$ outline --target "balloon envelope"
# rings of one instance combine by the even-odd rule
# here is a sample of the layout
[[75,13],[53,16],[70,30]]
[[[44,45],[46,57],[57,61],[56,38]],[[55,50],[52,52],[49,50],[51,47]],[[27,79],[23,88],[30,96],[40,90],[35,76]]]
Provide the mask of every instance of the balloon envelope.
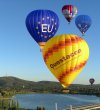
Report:
[[93,78],[89,79],[90,84],[93,85],[93,83],[96,81],[94,80],[96,79]]
[[77,8],[75,6],[71,5],[64,5],[62,8],[62,12],[64,16],[68,22],[72,22],[71,21],[75,16],[77,13]]
[[88,30],[92,23],[91,18],[87,15],[80,15],[76,18],[75,23],[77,27],[81,32],[83,34]]
[[31,12],[30,12],[27,17],[26,20],[26,26],[29,32],[35,41],[39,44],[41,49],[44,47],[45,43],[46,42],[51,38],[54,36],[58,29],[59,25],[59,19],[56,13],[50,10],[35,10]]
[[63,87],[68,87],[74,80],[82,70],[86,63],[88,59],[89,55],[89,49],[87,44],[84,39],[76,35],[70,34],[62,34],[64,35],[59,35],[52,38],[47,42],[46,43],[46,44],[43,50],[43,57],[46,64],[49,69],[58,80],[59,80]]

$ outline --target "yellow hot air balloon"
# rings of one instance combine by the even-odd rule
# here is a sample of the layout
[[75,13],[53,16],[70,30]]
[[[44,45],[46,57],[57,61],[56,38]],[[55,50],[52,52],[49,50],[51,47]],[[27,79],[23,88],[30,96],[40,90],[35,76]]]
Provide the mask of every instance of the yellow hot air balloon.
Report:
[[53,74],[60,82],[64,88],[69,86],[79,74],[81,72],[87,61],[89,56],[89,48],[85,40],[82,38],[76,35],[70,34],[62,34],[64,35],[59,35],[52,38],[47,42],[43,50],[43,57],[46,64],[49,69]]

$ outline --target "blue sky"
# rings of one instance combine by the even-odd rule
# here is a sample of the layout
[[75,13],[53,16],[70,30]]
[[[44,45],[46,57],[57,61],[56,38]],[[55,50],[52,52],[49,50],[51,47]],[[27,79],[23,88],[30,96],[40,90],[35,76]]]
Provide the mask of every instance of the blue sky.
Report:
[[87,64],[84,69],[76,79],[73,83],[85,84],[89,84],[88,80],[92,77],[95,78],[96,82],[95,83],[99,84],[100,82],[100,58],[99,60],[100,52],[100,13],[100,0],[7,0],[0,0],[0,75],[1,77],[6,75],[11,76],[20,77],[18,78],[34,81],[46,80],[50,80],[57,81],[56,79],[51,73],[46,66],[44,62],[38,45],[31,36],[28,32],[25,25],[25,20],[28,13],[34,10],[39,9],[49,9],[55,12],[58,16],[60,21],[60,25],[56,35],[63,34],[70,34],[68,33],[76,34],[81,36],[80,32],[75,25],[75,17],[72,21],[70,25],[68,23],[62,14],[61,10],[63,6],[67,4],[71,4],[76,6],[78,10],[78,14],[76,15],[84,14],[88,14],[92,19],[92,24],[90,28],[86,33],[84,37],[88,44],[90,49],[90,56]]

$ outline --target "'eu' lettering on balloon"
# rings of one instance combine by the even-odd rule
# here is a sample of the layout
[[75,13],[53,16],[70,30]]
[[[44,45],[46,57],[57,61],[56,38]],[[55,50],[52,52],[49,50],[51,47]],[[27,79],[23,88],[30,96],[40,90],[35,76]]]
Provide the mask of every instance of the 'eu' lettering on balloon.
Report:
[[50,25],[48,24],[42,24],[42,32],[52,32],[53,28],[53,24],[50,30]]

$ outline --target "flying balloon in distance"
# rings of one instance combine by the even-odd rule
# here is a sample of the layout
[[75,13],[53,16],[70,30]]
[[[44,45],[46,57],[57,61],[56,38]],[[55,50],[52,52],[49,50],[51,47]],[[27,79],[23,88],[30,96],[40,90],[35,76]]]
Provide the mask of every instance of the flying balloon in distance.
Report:
[[72,83],[82,70],[87,62],[89,55],[89,48],[85,40],[82,38],[76,35],[72,34],[61,34],[63,35],[59,35],[52,38],[47,42],[46,43],[46,44],[43,50],[43,57],[46,64],[49,69],[53,74],[59,81],[62,85],[65,89],[66,88]]
[[92,23],[92,21],[90,17],[91,16],[85,15],[78,15],[80,16],[76,17],[75,23],[77,27],[81,32],[83,34],[88,30]]
[[90,78],[89,81],[92,86],[95,81],[95,79],[94,78]]
[[77,12],[77,8],[75,6],[71,5],[64,5],[62,9],[62,12],[67,21],[70,23],[72,19],[76,16]]
[[54,36],[58,29],[59,25],[59,19],[56,13],[50,10],[35,10],[31,12],[30,12],[26,18],[26,25],[27,29],[31,35],[34,40],[38,43],[41,49],[42,50],[45,44],[45,42],[46,42],[51,38]]

